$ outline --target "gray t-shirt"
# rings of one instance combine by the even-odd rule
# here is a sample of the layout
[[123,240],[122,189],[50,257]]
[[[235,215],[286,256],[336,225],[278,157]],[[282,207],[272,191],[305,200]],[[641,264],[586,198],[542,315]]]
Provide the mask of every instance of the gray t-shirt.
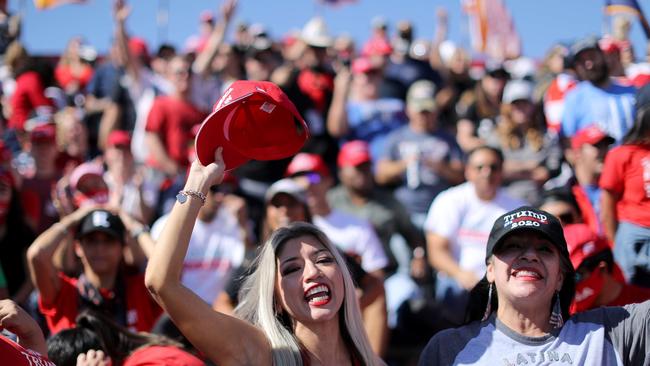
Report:
[[520,335],[507,327],[494,316],[484,322],[475,322],[459,328],[445,330],[435,335],[422,352],[418,365],[489,365],[493,366],[538,365],[626,365],[635,366],[650,365],[650,356],[646,356],[650,351],[650,300],[640,304],[628,305],[624,307],[605,307],[574,315],[561,329],[542,337],[528,337]]
[[440,130],[432,133],[423,133],[415,132],[408,125],[391,132],[387,137],[385,149],[379,160],[399,161],[404,160],[410,161],[395,190],[395,196],[407,209],[412,214],[426,214],[433,199],[441,192],[452,185],[436,172],[430,165],[439,162],[462,162],[462,152],[454,137]]

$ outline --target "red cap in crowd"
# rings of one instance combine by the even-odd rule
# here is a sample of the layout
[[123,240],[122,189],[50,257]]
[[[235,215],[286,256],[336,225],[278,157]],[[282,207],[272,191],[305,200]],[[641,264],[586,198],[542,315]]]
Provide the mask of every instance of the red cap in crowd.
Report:
[[592,125],[577,132],[577,134],[572,137],[571,141],[571,145],[574,150],[581,148],[585,144],[595,145],[605,139],[611,142],[614,142],[614,139],[596,125]]
[[56,125],[48,123],[46,124],[42,124],[37,126],[33,128],[30,134],[30,141],[33,143],[50,143],[56,141]]
[[[581,223],[566,225],[563,230],[567,244],[571,262],[576,270],[587,258],[598,254],[606,250],[611,250],[611,247],[605,238],[596,234],[588,225]],[[615,279],[619,281],[624,281],[624,277],[622,271],[618,265],[614,262],[612,274]]]
[[131,143],[131,138],[130,134],[126,131],[120,130],[115,130],[110,133],[108,137],[107,142],[108,147],[130,147]]
[[383,37],[373,37],[365,43],[362,49],[361,54],[363,56],[387,56],[391,54],[393,50],[388,40]]
[[356,74],[367,73],[369,72],[377,69],[377,67],[373,64],[371,59],[367,57],[360,57],[355,59],[352,63],[351,68],[352,72]]
[[293,104],[280,88],[271,82],[238,80],[233,83],[214,106],[213,111],[203,122],[197,134],[195,143],[198,160],[205,165],[214,161],[214,154],[218,146],[223,147],[223,157],[227,171],[233,169],[251,159],[260,160],[272,160],[286,158],[298,152],[309,136],[308,127]]
[[296,175],[302,173],[307,173],[314,172],[319,174],[324,177],[329,175],[329,170],[326,165],[321,156],[315,154],[307,153],[297,153],[289,164],[286,171],[285,176],[291,176]]
[[337,163],[339,167],[352,166],[357,166],[364,163],[369,162],[372,160],[367,142],[360,140],[355,140],[346,143],[342,146],[339,152],[338,156]]
[[130,37],[128,41],[128,48],[130,53],[134,56],[148,63],[149,58],[149,54],[148,47],[146,42],[143,38],[137,37]]

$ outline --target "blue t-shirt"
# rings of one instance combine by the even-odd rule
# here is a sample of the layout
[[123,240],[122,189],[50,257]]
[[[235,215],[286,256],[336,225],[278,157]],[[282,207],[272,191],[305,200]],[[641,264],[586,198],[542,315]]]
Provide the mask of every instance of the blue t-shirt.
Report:
[[603,89],[597,87],[587,81],[582,81],[575,88],[566,95],[561,125],[561,131],[564,137],[572,137],[579,131],[591,125],[597,125],[619,143],[634,123],[635,110],[634,106],[636,89],[631,86],[624,86],[612,81],[608,87]]
[[374,161],[378,158],[384,149],[385,139],[390,132],[402,126],[408,122],[404,110],[404,101],[394,98],[382,98],[376,100],[359,102],[355,101],[351,101],[347,103],[348,133],[341,140],[342,143],[353,140],[361,140],[365,141],[369,144],[371,155]]
[[442,191],[450,187],[450,183],[436,173],[432,168],[428,167],[426,162],[445,161],[462,161],[462,152],[454,137],[440,130],[433,133],[416,133],[407,125],[394,131],[388,135],[384,152],[379,158],[394,161],[405,160],[417,156],[407,168],[400,184],[395,191],[396,198],[412,213],[426,214],[434,198]]

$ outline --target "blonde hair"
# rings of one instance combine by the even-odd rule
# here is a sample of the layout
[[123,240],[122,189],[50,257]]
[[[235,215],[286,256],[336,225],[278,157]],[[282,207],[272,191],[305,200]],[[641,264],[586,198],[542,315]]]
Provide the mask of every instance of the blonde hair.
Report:
[[517,128],[516,124],[511,118],[512,108],[512,104],[505,103],[501,105],[500,112],[500,118],[497,124],[497,131],[501,147],[504,150],[516,150],[522,148],[524,139],[528,141],[533,151],[538,152],[543,148],[544,142],[544,132],[537,123],[534,116],[532,116],[532,120],[528,122],[528,124],[524,132],[524,136],[519,136],[516,134]]
[[342,336],[354,357],[360,361],[362,365],[370,366],[377,364],[376,357],[370,345],[364,328],[352,278],[343,258],[325,234],[313,225],[305,222],[295,222],[286,227],[278,228],[264,244],[262,249],[256,260],[256,269],[245,281],[242,287],[239,304],[235,310],[237,316],[259,327],[265,334],[272,348],[273,365],[302,366],[301,345],[292,330],[292,321],[284,310],[276,313],[275,284],[277,268],[276,259],[277,254],[284,244],[289,240],[303,236],[311,236],[318,240],[333,256],[342,273],[344,285],[344,296],[343,307],[340,320]]

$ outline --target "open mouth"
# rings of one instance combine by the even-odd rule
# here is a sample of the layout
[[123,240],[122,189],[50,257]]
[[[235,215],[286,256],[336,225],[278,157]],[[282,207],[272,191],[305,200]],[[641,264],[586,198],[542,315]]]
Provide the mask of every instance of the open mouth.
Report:
[[310,305],[319,306],[325,305],[329,302],[331,298],[330,294],[330,290],[328,286],[321,284],[314,286],[309,289],[305,292],[305,299]]
[[516,278],[526,280],[540,280],[544,278],[542,274],[538,271],[534,269],[530,268],[518,268],[513,270],[511,275]]

